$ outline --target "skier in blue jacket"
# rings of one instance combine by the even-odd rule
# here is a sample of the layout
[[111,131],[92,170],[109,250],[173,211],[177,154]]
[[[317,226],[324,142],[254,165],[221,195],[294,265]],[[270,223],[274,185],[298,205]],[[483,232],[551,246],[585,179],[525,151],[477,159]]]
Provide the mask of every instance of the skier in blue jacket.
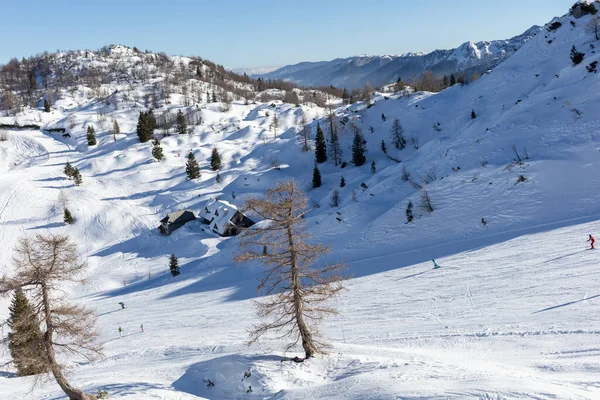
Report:
[[434,269],[436,269],[440,268],[440,266],[436,261],[435,259],[432,259],[432,261],[434,265]]

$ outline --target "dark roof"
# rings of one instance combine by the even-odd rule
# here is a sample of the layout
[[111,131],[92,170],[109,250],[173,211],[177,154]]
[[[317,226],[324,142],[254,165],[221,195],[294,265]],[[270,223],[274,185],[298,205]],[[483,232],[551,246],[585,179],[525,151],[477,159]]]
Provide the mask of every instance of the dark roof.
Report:
[[176,222],[185,222],[193,220],[197,219],[196,218],[193,212],[194,211],[186,210],[181,210],[169,214],[159,222],[164,223],[172,224]]

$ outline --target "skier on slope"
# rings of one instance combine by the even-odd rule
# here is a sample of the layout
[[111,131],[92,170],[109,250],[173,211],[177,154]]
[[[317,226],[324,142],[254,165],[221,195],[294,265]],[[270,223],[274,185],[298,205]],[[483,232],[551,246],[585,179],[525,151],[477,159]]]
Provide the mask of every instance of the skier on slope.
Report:
[[591,242],[591,249],[595,249],[594,245],[595,241],[595,239],[590,233],[588,240],[586,241]]
[[119,302],[119,304],[121,307],[122,310],[123,308],[124,310],[125,306],[123,302]]
[[122,336],[123,330],[121,326],[119,326],[118,329],[119,334],[120,338],[124,337]]
[[432,261],[434,265],[434,269],[436,269],[440,268],[440,266],[436,261],[435,259],[432,259]]

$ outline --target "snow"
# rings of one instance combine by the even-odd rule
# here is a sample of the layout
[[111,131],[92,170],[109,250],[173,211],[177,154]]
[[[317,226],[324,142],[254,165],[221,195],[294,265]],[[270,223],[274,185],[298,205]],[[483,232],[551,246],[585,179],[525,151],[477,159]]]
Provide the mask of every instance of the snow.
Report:
[[[20,236],[41,233],[70,233],[88,264],[88,283],[67,290],[77,301],[96,310],[105,357],[93,364],[66,357],[72,383],[90,392],[107,390],[113,399],[283,398],[288,399],[480,398],[600,399],[600,302],[597,255],[584,240],[600,230],[597,171],[600,166],[600,77],[587,72],[584,66],[600,58],[583,28],[590,16],[582,17],[573,29],[565,16],[558,31],[540,33],[494,70],[466,86],[455,86],[438,94],[418,93],[409,97],[376,95],[372,108],[360,103],[337,109],[345,161],[350,159],[351,120],[363,131],[369,148],[366,166],[338,168],[330,161],[319,166],[324,186],[311,190],[313,153],[301,153],[296,132],[302,112],[314,129],[319,122],[325,129],[327,110],[278,102],[247,104],[235,101],[227,112],[217,104],[200,104],[203,120],[189,135],[170,135],[161,140],[166,160],[154,162],[149,143],[140,143],[134,133],[140,108],[107,106],[79,92],[63,93],[50,114],[27,108],[17,118],[20,124],[37,123],[49,128],[70,125],[71,138],[45,131],[10,130],[9,139],[0,143],[0,270],[11,271],[11,251]],[[278,180],[292,177],[306,190],[312,209],[305,219],[314,239],[333,248],[321,261],[346,261],[351,275],[345,291],[331,303],[340,314],[324,321],[322,332],[332,345],[331,352],[299,364],[279,360],[299,352],[282,353],[286,342],[270,339],[249,347],[247,331],[256,321],[254,307],[259,266],[233,264],[239,238],[222,238],[204,230],[201,221],[192,221],[166,237],[155,229],[168,212],[180,209],[200,210],[216,196],[233,210],[251,196],[260,196]],[[51,379],[34,386],[35,377],[16,378],[7,366],[0,375],[0,398],[63,399],[58,387]],[[426,185],[435,211],[430,215],[419,209],[419,190],[400,179],[403,165],[415,180],[432,173],[436,178]],[[407,137],[418,136],[419,148],[394,149],[388,135],[395,117],[400,119]],[[185,155],[192,150],[202,169],[199,181],[185,180]],[[99,109],[118,119],[122,134],[115,140],[101,123]],[[84,185],[76,187],[61,173],[66,160],[81,170]],[[209,167],[209,156],[214,145],[223,159],[220,184]],[[63,225],[59,193],[65,193],[76,224]],[[340,208],[329,206],[330,193],[344,175]],[[568,57],[572,45],[587,53],[583,63],[574,67]],[[88,123],[97,127],[98,146],[86,146],[85,133]],[[172,279],[167,260],[173,252],[178,257],[182,275]],[[158,111],[185,109],[177,93]],[[415,203],[415,222],[404,224],[407,201]],[[379,150],[382,138],[387,142],[388,154],[403,161],[398,165]],[[277,138],[270,127],[275,113],[280,125]],[[0,316],[7,316],[7,298],[0,303]],[[514,162],[513,145],[524,159],[522,163]],[[14,123],[13,117],[0,117],[0,123]],[[370,173],[370,161],[376,161],[377,173]],[[118,339],[118,326],[125,328],[124,338]],[[432,257],[442,266],[433,271]]]

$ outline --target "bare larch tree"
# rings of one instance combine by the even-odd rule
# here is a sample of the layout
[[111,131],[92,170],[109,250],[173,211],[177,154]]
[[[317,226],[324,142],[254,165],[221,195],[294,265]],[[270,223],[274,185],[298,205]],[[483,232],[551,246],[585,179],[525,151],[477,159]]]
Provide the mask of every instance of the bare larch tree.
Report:
[[70,400],[90,400],[96,397],[70,385],[63,373],[63,368],[57,360],[56,352],[63,352],[80,356],[92,361],[101,355],[101,347],[95,344],[97,334],[94,327],[95,317],[92,311],[70,303],[62,293],[61,286],[70,282],[82,282],[82,274],[86,264],[79,260],[75,243],[68,236],[37,235],[33,238],[22,237],[15,248],[13,260],[15,271],[12,276],[1,276],[0,281],[0,294],[6,296],[14,290],[22,289],[27,291],[35,310],[35,317],[42,322],[43,339],[46,357],[39,360],[46,364],[39,369],[50,370],[58,384]]
[[[268,189],[264,198],[250,198],[245,204],[245,209],[258,215],[269,222],[258,228],[252,228],[243,232],[240,244],[245,249],[244,253],[236,256],[236,262],[258,260],[265,266],[265,273],[258,286],[258,292],[270,296],[257,303],[257,314],[266,321],[256,325],[250,333],[251,338],[250,343],[254,343],[269,331],[277,331],[278,339],[287,338],[291,339],[286,351],[301,342],[306,359],[324,351],[328,344],[318,339],[318,324],[327,314],[336,314],[335,310],[324,304],[343,289],[341,272],[346,266],[342,264],[332,264],[316,267],[315,262],[319,256],[331,250],[322,244],[309,244],[310,235],[302,217],[309,211],[306,198],[293,179],[276,184],[275,188]],[[266,245],[269,252],[263,251]]]

